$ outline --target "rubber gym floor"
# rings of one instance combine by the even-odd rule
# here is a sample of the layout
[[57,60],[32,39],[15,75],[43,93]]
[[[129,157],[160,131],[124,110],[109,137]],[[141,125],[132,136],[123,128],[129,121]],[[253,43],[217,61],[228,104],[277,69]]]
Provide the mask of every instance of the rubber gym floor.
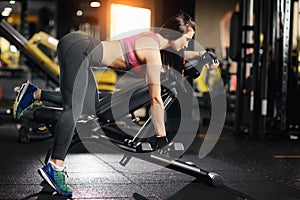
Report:
[[[72,199],[176,199],[232,200],[249,199],[275,200],[284,199],[293,200],[300,199],[300,150],[299,141],[294,141],[287,139],[254,141],[234,136],[231,131],[225,129],[211,153],[201,160],[197,155],[202,141],[200,133],[182,159],[194,162],[197,166],[208,171],[217,173],[223,176],[225,184],[222,188],[214,188],[198,181],[193,177],[143,161],[133,158],[125,168],[117,164],[123,155],[113,153],[106,149],[98,153],[84,153],[74,147],[67,156],[66,165],[69,177],[66,181],[74,188]],[[38,168],[42,167],[48,147],[52,144],[53,138],[41,140],[33,140],[28,143],[24,144],[18,142],[18,133],[15,124],[0,124],[0,199],[68,199],[56,194],[42,179],[37,172]]]

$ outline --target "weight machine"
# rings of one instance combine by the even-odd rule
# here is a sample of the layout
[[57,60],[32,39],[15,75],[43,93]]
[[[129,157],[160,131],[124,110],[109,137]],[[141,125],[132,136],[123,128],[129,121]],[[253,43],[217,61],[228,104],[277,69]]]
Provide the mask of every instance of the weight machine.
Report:
[[[233,48],[236,53],[238,66],[237,73],[237,87],[235,99],[235,114],[234,127],[237,134],[244,134],[250,138],[270,138],[280,136],[299,134],[300,131],[299,126],[300,122],[298,117],[296,117],[295,111],[299,113],[298,104],[300,98],[299,93],[299,75],[298,62],[292,62],[293,57],[297,57],[293,60],[298,60],[298,56],[292,56],[292,42],[291,44],[293,18],[292,17],[295,7],[292,0],[265,0],[261,1],[257,0],[239,0],[241,10],[239,14],[240,18],[236,26],[240,28],[236,30],[239,42],[229,48]],[[232,34],[231,39],[235,39]]]

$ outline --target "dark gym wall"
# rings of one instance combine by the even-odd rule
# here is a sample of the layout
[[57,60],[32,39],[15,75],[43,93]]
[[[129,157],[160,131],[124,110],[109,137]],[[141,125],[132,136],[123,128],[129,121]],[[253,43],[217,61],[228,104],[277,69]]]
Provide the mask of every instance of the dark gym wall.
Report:
[[[149,7],[153,10],[153,26],[161,26],[164,20],[173,15],[180,10],[184,11],[188,13],[193,17],[195,13],[195,0],[184,0],[184,4],[182,0],[152,0],[148,1],[134,0],[129,1],[123,0],[101,0],[101,7],[97,11],[94,18],[100,26],[101,32],[101,39],[104,40],[109,36],[108,23],[107,25],[108,19],[109,4],[112,2],[119,2],[130,5]],[[77,28],[79,23],[80,23],[80,19],[84,19],[84,17],[79,18],[75,16],[76,11],[84,1],[64,0],[57,0],[57,15],[56,19],[57,25],[57,37],[58,39],[67,33],[72,29]]]
[[[56,19],[57,29],[57,33],[56,38],[60,39],[63,36],[68,33],[72,30],[78,30],[78,27],[80,23],[88,21],[98,25],[99,21],[99,17],[100,19],[102,12],[99,10],[103,8],[99,7],[101,8],[92,8],[91,10],[87,10],[87,11],[83,16],[79,17],[76,16],[76,11],[79,9],[83,10],[84,9],[89,8],[89,1],[85,0],[86,1],[65,0],[57,0],[56,2],[57,6]],[[88,5],[83,8],[82,4],[83,5],[86,5],[84,4]],[[96,17],[93,16],[94,12],[95,14]],[[93,13],[90,13],[92,9]]]
[[[212,0],[208,1],[204,0],[154,0],[145,2],[138,0],[127,1],[123,0],[116,0],[129,3],[130,4],[146,4],[154,9],[153,26],[161,26],[166,19],[180,10],[189,13],[195,20],[197,24],[195,38],[204,48],[215,48],[217,56],[220,56],[220,41],[219,22],[223,15],[228,11],[233,10],[236,0]],[[75,14],[78,4],[85,1],[63,0],[57,0],[57,15],[56,19],[57,23],[57,38],[59,39],[80,23],[80,18],[76,17]],[[101,34],[101,39],[103,40],[107,39],[108,35],[107,13],[109,9],[108,4],[114,0],[101,0],[101,7],[96,12],[95,20],[100,24]]]
[[55,36],[59,39],[64,35],[69,32],[69,31],[74,24],[73,21],[73,11],[76,9],[75,4],[71,4],[70,1],[57,1],[57,14],[56,18],[57,30],[57,36]]
[[[195,11],[195,0],[184,0],[186,1],[178,0],[154,0],[158,3],[157,4],[156,8],[160,8],[161,11],[160,12],[156,12],[156,18],[160,20],[161,21],[156,21],[158,22],[157,26],[161,26],[163,22],[171,16],[179,12],[179,11],[183,11],[187,13],[193,17],[194,19]],[[161,5],[158,4],[160,3]]]
[[223,16],[227,11],[234,10],[234,7],[237,0],[195,0],[195,19],[197,26],[195,37],[196,41],[200,43],[204,48],[214,48],[218,57],[222,56],[221,55],[221,51],[219,22]]

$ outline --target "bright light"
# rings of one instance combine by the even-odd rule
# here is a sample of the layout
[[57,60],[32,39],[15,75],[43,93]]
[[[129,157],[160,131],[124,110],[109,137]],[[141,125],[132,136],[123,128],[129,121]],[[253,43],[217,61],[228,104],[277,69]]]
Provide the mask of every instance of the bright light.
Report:
[[15,5],[15,1],[11,0],[13,1],[9,1],[9,3],[13,5],[14,3]]
[[10,50],[12,53],[16,53],[18,51],[16,47],[14,45],[10,45]]
[[1,14],[1,15],[5,17],[9,16],[12,10],[13,9],[9,7],[5,7]]
[[52,37],[49,37],[47,41],[48,41],[48,43],[54,46],[57,46],[58,44],[58,40]]
[[6,7],[5,6],[4,11],[9,12],[13,11],[12,10],[12,8],[8,7]]
[[77,10],[76,12],[76,16],[82,16],[83,14],[84,13],[80,10]]
[[90,3],[90,7],[96,8],[94,7],[100,7],[101,3],[100,5],[100,2],[96,1],[94,1]]
[[6,11],[2,11],[1,15],[5,17],[9,16],[10,14],[10,12]]
[[111,4],[111,11],[110,16],[111,14],[110,29],[110,38],[115,37],[112,39],[120,39],[120,38],[126,36],[124,35],[123,35],[118,38],[118,34],[119,35],[130,31],[130,35],[140,32],[143,28],[145,31],[150,30],[151,20],[151,10],[149,9],[135,7],[118,4]]

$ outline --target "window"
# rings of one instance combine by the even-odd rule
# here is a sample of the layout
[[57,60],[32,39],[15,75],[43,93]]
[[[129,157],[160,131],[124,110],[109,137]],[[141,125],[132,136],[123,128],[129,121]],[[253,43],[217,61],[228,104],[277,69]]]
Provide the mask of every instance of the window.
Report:
[[110,31],[110,38],[113,39],[117,39],[131,35],[141,32],[141,30],[145,31],[149,31],[150,30],[151,20],[151,10],[149,9],[118,4],[113,3],[112,2],[111,7]]

